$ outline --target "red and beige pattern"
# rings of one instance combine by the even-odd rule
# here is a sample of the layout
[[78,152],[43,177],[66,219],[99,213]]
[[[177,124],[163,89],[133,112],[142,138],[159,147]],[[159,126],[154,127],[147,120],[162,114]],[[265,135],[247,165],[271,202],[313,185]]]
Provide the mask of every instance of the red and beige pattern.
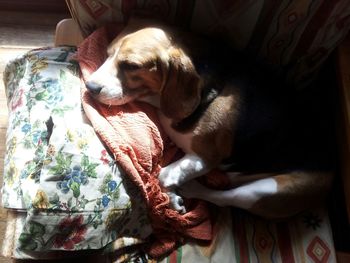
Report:
[[162,263],[209,262],[219,262],[223,263],[238,262],[242,263],[261,262],[280,262],[297,263],[301,262],[316,263],[325,263],[336,262],[335,255],[328,217],[323,209],[319,209],[311,212],[307,212],[287,221],[279,222],[274,222],[249,215],[243,211],[235,210],[230,214],[225,211],[221,211],[220,229],[216,238],[215,245],[201,246],[188,244],[179,248],[166,258]]
[[285,0],[278,1],[266,0],[233,1],[229,0],[91,0],[66,0],[73,17],[79,24],[82,31],[85,36],[89,35],[93,30],[109,22],[125,22],[134,10],[142,9],[167,22],[201,34],[222,38],[228,41],[235,47],[239,49],[245,49],[275,66],[277,71],[286,70],[292,85],[304,86],[310,82],[333,50],[348,33],[350,26],[350,6],[347,0],[297,0],[293,1]]

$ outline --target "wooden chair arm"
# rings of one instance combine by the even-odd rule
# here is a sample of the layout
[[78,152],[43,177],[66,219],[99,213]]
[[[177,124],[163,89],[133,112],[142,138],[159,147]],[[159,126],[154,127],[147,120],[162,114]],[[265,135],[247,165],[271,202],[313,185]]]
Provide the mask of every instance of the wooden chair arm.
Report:
[[84,39],[79,28],[78,24],[72,19],[64,19],[57,24],[56,28],[55,37],[55,41],[54,45],[56,46],[60,46],[64,45],[69,46],[78,46],[83,40]]

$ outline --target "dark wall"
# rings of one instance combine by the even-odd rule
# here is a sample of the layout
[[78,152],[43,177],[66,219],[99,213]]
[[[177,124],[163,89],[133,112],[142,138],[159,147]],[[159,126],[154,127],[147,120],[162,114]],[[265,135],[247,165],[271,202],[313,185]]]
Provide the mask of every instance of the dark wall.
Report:
[[43,12],[65,13],[69,13],[65,0],[32,0],[34,1],[28,0],[0,0],[0,10],[5,11],[14,11]]

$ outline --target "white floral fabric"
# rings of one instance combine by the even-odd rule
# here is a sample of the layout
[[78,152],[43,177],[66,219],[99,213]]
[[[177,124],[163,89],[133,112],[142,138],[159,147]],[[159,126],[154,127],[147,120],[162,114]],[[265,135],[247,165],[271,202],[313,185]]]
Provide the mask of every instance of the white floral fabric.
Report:
[[9,112],[9,119],[6,143],[7,146],[4,167],[2,195],[2,202],[4,207],[26,212],[26,217],[22,231],[16,243],[16,248],[23,251],[73,250],[102,248],[120,238],[125,238],[129,242],[118,242],[122,244],[132,245],[142,242],[152,232],[141,197],[127,180],[107,151],[84,116],[81,106],[79,68],[73,59],[76,49],[71,47],[60,47],[33,50],[8,64],[4,76]]

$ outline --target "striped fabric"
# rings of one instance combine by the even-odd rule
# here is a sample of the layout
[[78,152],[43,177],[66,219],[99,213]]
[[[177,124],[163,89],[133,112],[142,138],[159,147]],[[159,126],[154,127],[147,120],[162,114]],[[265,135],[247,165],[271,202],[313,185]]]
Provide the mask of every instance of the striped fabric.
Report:
[[285,221],[275,222],[255,217],[239,210],[232,210],[230,214],[229,209],[222,209],[218,214],[219,219],[217,229],[217,235],[212,244],[205,246],[201,246],[193,244],[187,244],[179,248],[160,263],[189,263],[196,262],[207,263],[211,262],[230,263],[234,262],[245,263],[266,262],[301,263],[327,263],[336,262],[331,229],[327,214],[324,209],[320,209],[306,212],[294,218]]

